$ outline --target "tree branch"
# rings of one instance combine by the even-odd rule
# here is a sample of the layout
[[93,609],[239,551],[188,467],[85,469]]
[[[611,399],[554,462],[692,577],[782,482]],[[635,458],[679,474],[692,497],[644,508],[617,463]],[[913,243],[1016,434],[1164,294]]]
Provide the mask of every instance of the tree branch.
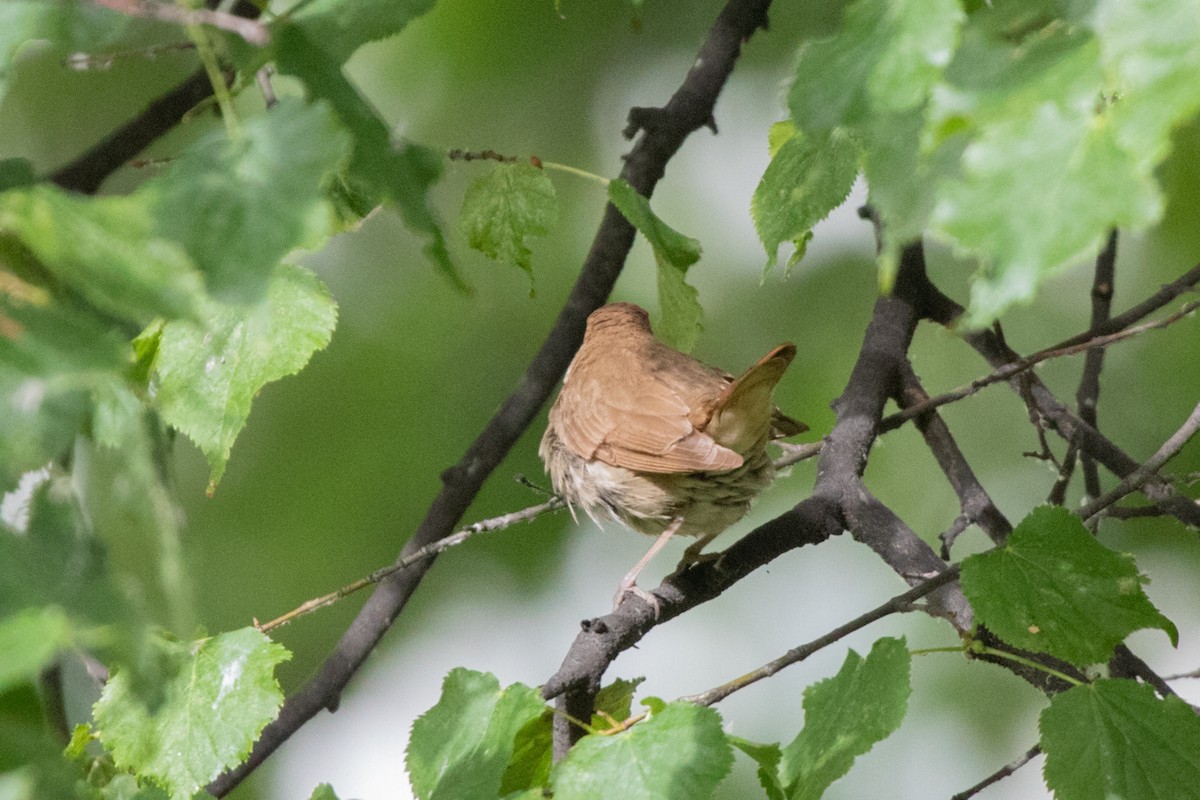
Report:
[[[530,423],[553,390],[582,339],[587,315],[606,301],[634,239],[635,230],[612,205],[608,204],[581,273],[554,325],[516,387],[456,465],[442,473],[443,486],[418,529],[396,559],[400,561],[450,533],[482,485]],[[731,0],[719,14],[684,81],[660,113],[657,124],[645,131],[627,156],[620,177],[648,197],[686,137],[712,119],[715,103],[739,56],[743,42],[765,24],[769,0]],[[399,614],[434,561],[431,557],[391,576],[379,585],[314,677],[287,699],[277,720],[266,728],[245,763],[221,776],[207,788],[215,795],[225,795],[318,711],[336,708],[342,690]]]
[[[1114,228],[1110,233],[1106,246],[1096,259],[1091,296],[1092,300],[1091,329],[1099,328],[1109,320],[1114,289],[1117,232]],[[1090,426],[1098,429],[1097,411],[1100,387],[1100,378],[1105,350],[1098,347],[1087,350],[1081,379],[1076,394],[1076,406],[1081,419]],[[1085,491],[1088,498],[1098,497],[1101,492],[1098,470],[1094,459],[1085,453],[1081,455],[1081,467],[1084,477]]]

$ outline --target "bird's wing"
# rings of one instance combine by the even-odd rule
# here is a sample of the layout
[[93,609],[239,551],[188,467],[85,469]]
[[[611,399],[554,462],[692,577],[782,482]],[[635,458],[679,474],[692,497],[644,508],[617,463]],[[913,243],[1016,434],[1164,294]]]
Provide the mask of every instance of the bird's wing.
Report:
[[709,436],[695,427],[689,417],[692,410],[681,396],[659,380],[637,381],[633,387],[602,387],[596,382],[569,382],[570,402],[556,404],[554,424],[563,443],[580,456],[642,472],[673,473],[732,470],[742,465],[743,459],[739,454],[718,444]]

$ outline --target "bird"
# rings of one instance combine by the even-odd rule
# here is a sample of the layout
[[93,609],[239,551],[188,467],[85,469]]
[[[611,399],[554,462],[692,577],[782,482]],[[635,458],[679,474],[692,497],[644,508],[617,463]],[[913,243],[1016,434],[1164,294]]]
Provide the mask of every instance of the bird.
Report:
[[646,310],[633,303],[615,301],[590,313],[583,341],[565,373],[562,389],[552,407],[538,450],[555,492],[565,501],[576,521],[579,508],[598,524],[608,517],[635,531],[658,537],[649,551],[623,578],[614,599],[614,611],[629,593],[643,598],[658,617],[659,600],[636,585],[638,574],[674,535],[697,537],[685,551],[680,570],[709,557],[700,552],[714,538],[745,515],[755,497],[774,480],[774,466],[766,447],[769,441],[805,432],[807,425],[782,413],[773,403],[773,392],[797,352],[790,341],[774,348],[738,377],[677,351],[656,338]]

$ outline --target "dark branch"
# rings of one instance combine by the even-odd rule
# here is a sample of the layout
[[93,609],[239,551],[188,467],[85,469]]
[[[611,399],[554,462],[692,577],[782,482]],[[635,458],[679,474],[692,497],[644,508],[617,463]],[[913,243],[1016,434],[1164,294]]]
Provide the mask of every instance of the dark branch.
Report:
[[1001,768],[968,789],[954,795],[950,800],[969,800],[991,785],[1009,776],[1042,753],[1040,745],[1035,745],[1019,758]]
[[[443,486],[418,529],[399,554],[397,561],[450,534],[488,476],[504,458],[556,386],[569,361],[581,341],[587,315],[606,301],[634,239],[634,227],[609,203],[580,275],[553,327],[515,389],[458,462],[442,474]],[[650,196],[667,165],[687,137],[711,118],[716,101],[741,51],[742,43],[765,24],[769,0],[731,0],[720,13],[685,80],[663,109],[655,128],[646,131],[627,156],[620,176],[645,196]],[[246,762],[213,782],[208,790],[219,797],[232,789],[319,710],[336,708],[342,690],[397,617],[433,563],[431,558],[396,574],[379,585],[315,676],[286,701],[277,720],[266,728]]]
[[[1097,329],[1110,320],[1114,285],[1117,242],[1117,232],[1114,228],[1110,233],[1106,247],[1097,257],[1091,294],[1092,302],[1091,329]],[[1091,427],[1099,429],[1097,412],[1100,387],[1100,377],[1105,351],[1102,347],[1087,350],[1084,367],[1076,396],[1076,405],[1080,418]],[[1081,457],[1080,465],[1083,472],[1086,496],[1090,498],[1098,497],[1101,491],[1098,470],[1095,461],[1085,453]]]
[[[962,526],[952,536],[943,534],[942,559],[949,560],[954,537],[970,524],[976,524],[996,544],[1002,544],[1013,529],[1011,524],[999,510],[972,470],[941,416],[934,410],[917,416],[914,421],[960,501]],[[897,403],[905,409],[930,399],[907,359],[902,366],[900,390],[897,394]]]

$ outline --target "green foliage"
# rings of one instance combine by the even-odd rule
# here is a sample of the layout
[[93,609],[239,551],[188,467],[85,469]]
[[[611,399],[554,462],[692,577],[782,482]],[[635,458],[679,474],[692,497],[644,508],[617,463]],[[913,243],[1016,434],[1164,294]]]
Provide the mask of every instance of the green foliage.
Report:
[[245,628],[209,638],[189,647],[178,646],[173,659],[173,669],[158,698],[141,697],[125,674],[119,671],[108,681],[94,712],[100,739],[111,752],[117,766],[151,778],[168,790],[173,798],[187,798],[227,768],[240,763],[264,726],[275,717],[283,698],[273,675],[274,667],[291,655],[253,628]]
[[551,778],[554,796],[560,800],[576,800],[620,797],[632,800],[696,800],[709,797],[732,766],[733,754],[723,732],[719,715],[711,709],[681,702],[670,703],[627,731],[607,736],[591,735],[578,742],[567,757],[553,768]]
[[493,259],[514,264],[529,274],[532,292],[533,278],[530,251],[525,242],[527,238],[546,234],[555,223],[557,216],[557,200],[553,184],[542,169],[526,163],[501,163],[473,181],[464,196],[459,225],[471,246]]
[[336,308],[323,284],[309,270],[284,263],[276,268],[261,302],[249,307],[212,303],[204,310],[201,323],[178,319],[164,326],[157,349],[158,399],[164,419],[190,437],[207,456],[212,472],[209,492],[213,492],[224,471],[234,440],[245,424],[253,398],[265,384],[301,370],[313,353],[328,344],[336,319]]
[[847,197],[858,173],[858,145],[840,132],[834,131],[817,140],[803,135],[792,135],[780,144],[773,146],[773,158],[754,193],[751,210],[755,226],[768,254],[764,275],[775,266],[778,247],[785,241],[793,241],[795,250],[787,265],[788,270],[803,257],[807,241],[811,236],[811,228]]
[[877,641],[865,659],[851,650],[836,676],[814,684],[804,691],[805,725],[798,736],[782,750],[777,774],[789,800],[814,800],[822,795],[828,786],[848,772],[854,760],[897,729],[905,716],[910,689],[910,657],[903,639],[884,638]]
[[1200,719],[1189,705],[1175,696],[1159,699],[1150,686],[1123,680],[1101,680],[1055,695],[1040,717],[1041,744],[1046,754],[1044,772],[1046,781],[1058,800],[1101,800],[1107,798],[1175,798],[1185,800],[1200,798]]
[[437,798],[469,800],[496,797],[514,751],[514,738],[526,725],[541,715],[544,705],[536,690],[519,684],[501,690],[495,676],[458,668],[445,678],[439,703],[414,722],[406,762],[415,795],[422,800]]
[[50,606],[41,608],[31,607],[0,619],[0,652],[5,653],[5,659],[0,662],[0,694],[6,692],[21,681],[35,679],[42,670],[50,664],[57,653],[72,643],[70,620],[60,607]]
[[1045,506],[1034,510],[1018,525],[1004,545],[988,553],[971,556],[962,565],[962,586],[976,613],[977,620],[1006,641],[1019,648],[1044,652],[1069,662],[1084,665],[1103,661],[1110,657],[1114,647],[1133,631],[1143,628],[1160,628],[1177,644],[1178,629],[1153,606],[1141,588],[1146,579],[1140,575],[1131,557],[1113,552],[1096,541],[1077,518],[1059,506]]
[[657,335],[676,348],[686,352],[694,346],[702,330],[702,312],[695,288],[685,282],[687,270],[699,260],[701,253],[700,242],[680,233],[663,222],[651,209],[648,200],[625,181],[618,179],[609,182],[609,200],[646,239],[652,247],[657,265],[657,284],[662,318],[656,329]]
[[[1162,215],[1162,199],[1152,172],[1169,151],[1171,130],[1200,109],[1200,66],[1194,45],[1200,30],[1200,10],[1188,0],[1131,3],[1109,0],[1074,7],[1065,19],[1053,4],[983,3],[965,17],[955,1],[859,0],[849,6],[836,36],[803,45],[788,100],[793,122],[817,151],[834,131],[860,142],[872,202],[883,219],[882,285],[890,287],[901,246],[927,232],[979,261],[966,324],[983,326],[1014,303],[1029,301],[1047,276],[1098,251],[1111,227],[1143,230]],[[768,254],[842,201],[846,173],[821,157],[788,170],[788,180],[770,193],[755,194],[755,220],[804,220],[760,231]],[[772,182],[784,168],[774,160],[762,183]]]

